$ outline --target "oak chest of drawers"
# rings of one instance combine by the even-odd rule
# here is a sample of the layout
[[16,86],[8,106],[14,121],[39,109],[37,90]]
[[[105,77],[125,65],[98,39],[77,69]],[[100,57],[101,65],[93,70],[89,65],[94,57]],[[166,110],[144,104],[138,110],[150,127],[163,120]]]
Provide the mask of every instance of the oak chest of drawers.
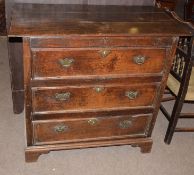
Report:
[[118,145],[130,145],[140,147],[143,153],[150,152],[152,144],[151,135],[159,108],[160,102],[166,83],[166,81],[176,48],[177,42],[179,36],[190,36],[191,34],[189,27],[179,22],[163,11],[152,7],[99,6],[69,5],[48,5],[26,4],[17,4],[13,12],[13,16],[9,33],[9,37],[23,37],[23,59],[25,94],[25,111],[26,125],[27,147],[25,151],[26,155],[26,161],[36,161],[39,155],[50,151],[79,148]]

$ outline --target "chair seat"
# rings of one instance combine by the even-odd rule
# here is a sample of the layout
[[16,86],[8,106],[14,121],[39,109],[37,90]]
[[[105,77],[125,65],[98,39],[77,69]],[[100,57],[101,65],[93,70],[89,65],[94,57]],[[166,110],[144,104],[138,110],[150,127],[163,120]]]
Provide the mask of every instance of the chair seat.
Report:
[[[180,87],[180,82],[174,78],[170,73],[167,81],[167,87],[176,95],[177,95]],[[187,93],[185,99],[185,100],[189,101],[193,101],[194,99],[194,69],[193,67],[190,79],[188,88]]]

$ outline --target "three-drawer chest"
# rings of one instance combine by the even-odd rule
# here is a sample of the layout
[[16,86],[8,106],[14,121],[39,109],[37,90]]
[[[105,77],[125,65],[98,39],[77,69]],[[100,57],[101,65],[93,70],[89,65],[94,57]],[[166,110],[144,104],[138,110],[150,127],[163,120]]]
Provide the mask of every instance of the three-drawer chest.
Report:
[[9,32],[10,39],[18,38],[22,38],[23,46],[23,67],[24,83],[25,97],[24,95],[27,146],[25,152],[27,162],[36,161],[40,155],[51,151],[80,148],[87,148],[103,146],[120,145],[130,145],[136,147],[140,147],[142,153],[146,153],[151,151],[152,143],[151,134],[154,127],[160,104],[161,98],[165,88],[167,78],[174,56],[179,36],[191,36],[191,31],[188,26],[172,18],[171,14],[153,7],[102,6],[88,5],[80,5],[16,4],[12,13],[12,19]]

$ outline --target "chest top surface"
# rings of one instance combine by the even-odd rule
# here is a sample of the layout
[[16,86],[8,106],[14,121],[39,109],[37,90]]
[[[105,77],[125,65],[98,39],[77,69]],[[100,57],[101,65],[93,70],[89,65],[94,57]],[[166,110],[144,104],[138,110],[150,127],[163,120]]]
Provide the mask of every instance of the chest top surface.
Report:
[[167,13],[160,9],[150,6],[111,6],[89,5],[79,5],[45,4],[16,4],[14,8],[13,7],[12,18],[9,32],[9,36],[51,36],[80,35],[90,35],[101,36],[105,35],[118,36],[179,36],[191,35],[191,29],[186,25],[174,19]]

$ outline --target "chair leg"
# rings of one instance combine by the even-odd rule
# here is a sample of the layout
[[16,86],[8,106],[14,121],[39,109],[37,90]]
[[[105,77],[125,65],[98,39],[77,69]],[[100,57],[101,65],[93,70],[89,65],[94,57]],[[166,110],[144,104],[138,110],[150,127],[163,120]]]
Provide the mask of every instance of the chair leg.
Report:
[[174,105],[172,113],[168,127],[165,137],[164,141],[166,144],[170,144],[174,133],[175,131],[176,126],[179,118],[180,114],[181,111],[183,106],[184,101],[183,97],[181,100],[181,98],[177,98]]
[[175,131],[176,126],[182,109],[184,101],[187,91],[189,83],[191,73],[192,69],[192,62],[190,59],[189,62],[185,67],[185,70],[182,76],[186,78],[183,78],[181,84],[178,95],[175,102],[172,113],[168,127],[164,141],[166,144],[170,144],[174,133]]

